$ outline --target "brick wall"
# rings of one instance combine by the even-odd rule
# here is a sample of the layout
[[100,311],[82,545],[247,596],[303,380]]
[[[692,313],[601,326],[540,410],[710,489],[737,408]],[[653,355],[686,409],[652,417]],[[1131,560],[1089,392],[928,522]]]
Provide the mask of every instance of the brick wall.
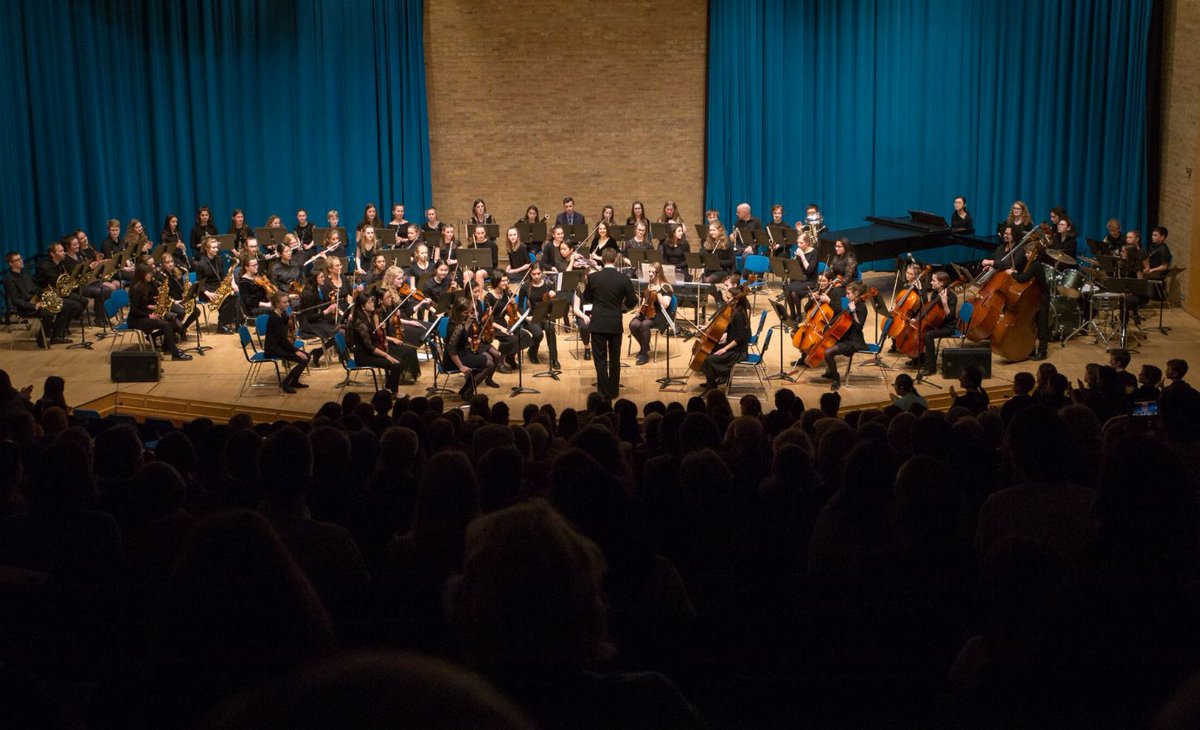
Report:
[[[560,209],[563,195],[573,195],[578,210],[594,223],[603,205],[613,204],[622,223],[633,199],[641,199],[655,218],[665,199],[675,199],[688,223],[702,220],[707,36],[706,0],[606,0],[600,3],[565,0],[429,0],[426,13],[426,56],[433,194],[443,221],[469,217],[471,200],[482,196],[500,224],[511,224],[531,202],[553,217]],[[423,219],[421,211],[409,211],[409,219]]]
[[[1175,266],[1189,266],[1191,242],[1200,234],[1200,203],[1196,200],[1200,189],[1195,183],[1200,174],[1200,56],[1195,53],[1195,39],[1200,36],[1200,4],[1192,0],[1166,0],[1164,24],[1165,46],[1163,50],[1164,76],[1164,94],[1163,174],[1160,204],[1162,224],[1169,228]],[[1185,304],[1192,313],[1200,317],[1200,274],[1189,278],[1190,270],[1179,277],[1178,293],[1185,297]]]

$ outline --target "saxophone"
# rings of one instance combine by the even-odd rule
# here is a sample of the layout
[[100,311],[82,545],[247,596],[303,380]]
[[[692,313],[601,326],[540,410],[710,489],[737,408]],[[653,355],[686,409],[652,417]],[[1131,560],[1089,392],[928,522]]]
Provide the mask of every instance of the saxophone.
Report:
[[160,319],[164,318],[170,310],[172,303],[170,296],[169,285],[169,279],[165,277],[159,287],[155,307],[153,312],[154,316]]
[[199,287],[199,283],[189,283],[183,295],[182,306],[184,310],[184,322],[191,318],[196,306]]
[[210,311],[218,311],[224,301],[233,292],[233,286],[232,284],[235,267],[230,266],[229,270],[210,300],[207,305]]

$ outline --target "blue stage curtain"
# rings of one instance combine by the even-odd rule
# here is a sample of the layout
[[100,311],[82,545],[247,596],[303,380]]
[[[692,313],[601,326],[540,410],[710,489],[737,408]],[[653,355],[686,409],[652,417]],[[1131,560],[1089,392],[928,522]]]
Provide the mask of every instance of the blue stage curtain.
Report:
[[422,0],[20,0],[0,10],[1,79],[11,104],[0,118],[2,216],[11,234],[4,243],[29,255],[64,233],[82,226],[96,243],[105,235],[105,220],[139,218],[154,241],[168,212],[177,214],[186,239],[198,205],[212,205],[217,228],[225,232],[233,207],[245,210],[248,225],[263,226],[269,214],[279,214],[291,228],[297,208],[307,208],[311,222],[324,226],[326,210],[339,209],[342,225],[354,228],[367,202],[375,202],[385,222],[395,201],[419,213],[431,200]]
[[805,203],[819,202],[831,228],[857,227],[865,215],[902,216],[912,207],[949,216],[955,195],[965,195],[979,233],[993,233],[1014,199],[1024,199],[1038,220],[1046,220],[1051,206],[1064,205],[1082,236],[1101,237],[1108,217],[1120,217],[1127,229],[1155,223],[1146,219],[1146,57],[1153,0],[1013,0],[1001,3],[978,0],[783,0],[710,0],[706,206],[718,208],[730,223],[737,203],[746,201],[765,219],[772,203],[784,204],[789,221],[802,217]]

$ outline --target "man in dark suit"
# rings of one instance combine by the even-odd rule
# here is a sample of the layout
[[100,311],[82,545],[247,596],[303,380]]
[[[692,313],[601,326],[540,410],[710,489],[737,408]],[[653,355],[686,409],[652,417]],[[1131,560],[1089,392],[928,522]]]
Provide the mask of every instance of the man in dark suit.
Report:
[[308,354],[297,347],[288,335],[288,321],[285,315],[290,297],[286,291],[276,291],[271,300],[272,307],[269,314],[264,341],[264,355],[296,364],[283,380],[281,386],[284,393],[295,393],[295,388],[308,388],[299,379],[308,361]]
[[620,357],[623,328],[622,315],[638,304],[638,297],[630,278],[618,270],[615,265],[619,254],[615,248],[606,248],[602,255],[603,268],[599,271],[589,275],[583,295],[583,303],[592,305],[590,328],[594,362],[596,367],[598,392],[607,400],[618,398],[620,383]]
[[572,197],[568,196],[563,198],[563,212],[557,215],[556,220],[556,225],[586,225],[586,221],[584,217],[581,213],[575,211],[574,202]]

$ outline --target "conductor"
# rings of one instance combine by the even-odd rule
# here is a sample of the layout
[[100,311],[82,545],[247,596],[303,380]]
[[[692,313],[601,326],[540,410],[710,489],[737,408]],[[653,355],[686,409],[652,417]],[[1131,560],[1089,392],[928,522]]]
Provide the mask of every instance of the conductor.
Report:
[[603,269],[589,275],[583,295],[583,303],[592,305],[591,322],[590,326],[594,361],[597,373],[598,392],[606,399],[612,400],[618,397],[620,384],[620,357],[623,328],[622,314],[636,306],[639,300],[631,280],[614,266],[619,255],[616,248],[606,248],[602,254]]

